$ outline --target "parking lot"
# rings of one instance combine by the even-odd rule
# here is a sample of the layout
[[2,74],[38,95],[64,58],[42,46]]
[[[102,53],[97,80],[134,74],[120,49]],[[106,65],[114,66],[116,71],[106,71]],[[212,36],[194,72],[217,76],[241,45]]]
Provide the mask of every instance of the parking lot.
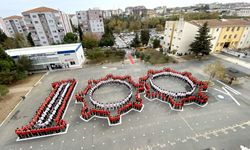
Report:
[[[75,97],[72,98],[64,119],[69,123],[69,129],[67,134],[27,141],[16,142],[17,137],[14,132],[15,129],[29,122],[37,109],[51,90],[51,83],[60,79],[75,78],[78,82],[75,93],[76,92],[84,89],[89,79],[97,79],[104,76],[109,73],[116,75],[131,75],[135,81],[138,81],[139,77],[145,75],[148,69],[161,69],[164,67],[170,67],[178,71],[189,71],[197,78],[201,80],[209,79],[204,73],[202,69],[204,65],[215,61],[216,57],[211,57],[210,59],[202,62],[195,60],[177,64],[170,64],[158,66],[153,66],[137,61],[133,66],[127,61],[124,63],[107,64],[94,66],[85,66],[81,69],[63,71],[51,72],[43,78],[38,86],[34,87],[27,97],[14,111],[0,129],[0,142],[1,150],[17,150],[40,149],[52,150],[56,149],[60,150],[91,149],[178,149],[204,149],[209,148],[231,150],[240,149],[240,145],[250,148],[250,116],[250,95],[249,91],[250,87],[250,80],[246,77],[243,84],[231,87],[238,92],[228,90],[231,96],[226,93],[223,89],[224,85],[215,81],[215,86],[208,88],[209,101],[207,106],[203,108],[195,105],[184,106],[184,111],[178,112],[171,110],[168,104],[157,101],[150,102],[143,98],[144,108],[141,113],[133,111],[122,117],[122,124],[118,126],[109,127],[106,119],[99,119],[95,118],[88,122],[84,122],[80,118],[81,105],[75,104]],[[229,62],[223,61],[225,66],[235,68],[249,75],[250,70]]]

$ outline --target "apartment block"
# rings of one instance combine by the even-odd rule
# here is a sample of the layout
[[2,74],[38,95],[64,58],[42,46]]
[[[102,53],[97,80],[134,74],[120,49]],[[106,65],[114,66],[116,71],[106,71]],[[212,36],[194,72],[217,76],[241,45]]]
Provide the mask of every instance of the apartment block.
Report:
[[72,28],[70,24],[69,16],[61,11],[50,8],[44,7],[41,7],[33,9],[22,12],[22,14],[24,17],[27,26],[30,32],[31,32],[32,38],[36,46],[50,45],[58,43],[62,43],[64,37],[68,32],[72,32]]
[[0,30],[3,32],[9,37],[11,36],[8,30],[7,29],[7,28],[3,19],[3,18],[0,17]]
[[21,16],[10,16],[3,19],[3,20],[5,24],[5,25],[10,37],[14,37],[16,33],[17,34],[20,34],[24,36],[26,36],[28,34],[28,30],[25,22],[23,17]]
[[181,18],[177,21],[166,21],[164,35],[164,42],[163,46],[165,51],[169,52],[174,51],[176,51],[176,54],[182,54],[189,53],[189,51],[188,51],[190,43],[192,43],[198,30],[198,27],[188,22],[187,22],[183,20],[185,19]]
[[209,33],[211,40],[212,52],[219,52],[223,49],[237,49],[250,47],[250,22],[246,20],[240,19],[225,19],[219,20],[215,19],[205,20],[193,20],[188,22],[181,19],[177,21],[166,21],[164,37],[164,49],[167,51],[171,51],[176,50],[178,54],[182,54],[189,53],[190,45],[195,39],[195,37],[198,33],[198,29],[205,23],[208,22]]
[[82,29],[84,33],[88,33],[88,32],[96,34],[99,38],[100,37],[103,35],[104,31],[104,26],[103,19],[102,10],[96,9],[90,9],[86,11],[77,11],[76,13],[78,20],[78,22]]

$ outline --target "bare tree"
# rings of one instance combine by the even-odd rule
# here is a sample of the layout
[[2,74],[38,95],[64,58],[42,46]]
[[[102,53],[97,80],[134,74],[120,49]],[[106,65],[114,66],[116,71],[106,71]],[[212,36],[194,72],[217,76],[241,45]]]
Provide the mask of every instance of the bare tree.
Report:
[[225,68],[223,64],[219,61],[216,61],[216,62],[206,65],[204,69],[204,72],[208,74],[209,76],[209,81],[214,78],[221,79],[223,79],[225,76]]

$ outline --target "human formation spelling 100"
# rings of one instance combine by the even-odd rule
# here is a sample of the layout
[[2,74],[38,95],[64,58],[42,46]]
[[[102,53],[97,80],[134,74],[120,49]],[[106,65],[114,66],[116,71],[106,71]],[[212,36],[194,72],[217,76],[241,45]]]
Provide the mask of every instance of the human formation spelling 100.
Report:
[[[195,104],[202,107],[206,105],[208,101],[208,96],[205,94],[207,90],[208,86],[207,82],[197,80],[190,72],[178,72],[169,68],[165,68],[161,70],[148,70],[146,75],[140,78],[138,83],[133,80],[131,76],[127,75],[123,76],[114,76],[113,74],[109,74],[102,78],[97,80],[89,80],[86,88],[75,95],[76,103],[82,104],[82,108],[80,118],[87,122],[94,117],[103,118],[107,119],[110,126],[118,125],[122,123],[122,116],[133,110],[140,112],[142,111],[144,107],[142,97],[150,101],[154,100],[158,100],[169,105],[172,110],[182,111],[184,105]],[[65,114],[71,98],[77,83],[76,79],[70,79],[68,80],[64,80],[57,82],[51,84],[53,88],[49,95],[38,109],[35,114],[32,120],[26,125],[16,129],[15,131],[18,136],[18,141],[32,139],[66,133],[69,125],[63,118]],[[121,86],[125,87],[127,95],[125,98],[113,101],[106,102],[102,100],[94,98],[95,92],[99,89],[108,85],[115,86]],[[173,91],[162,88],[156,84],[156,80],[162,77],[169,77],[175,80],[180,80],[188,86],[188,90],[184,91]]]

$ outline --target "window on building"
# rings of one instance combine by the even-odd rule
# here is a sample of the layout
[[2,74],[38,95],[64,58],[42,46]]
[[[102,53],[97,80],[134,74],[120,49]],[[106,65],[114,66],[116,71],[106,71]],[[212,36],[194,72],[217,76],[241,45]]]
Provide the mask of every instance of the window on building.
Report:
[[18,20],[15,20],[15,22],[18,22]]
[[216,30],[218,33],[219,29],[219,28],[217,28]]
[[224,39],[226,39],[227,35],[226,36],[225,34]]
[[35,21],[35,24],[38,24],[38,21]]
[[235,28],[236,27],[232,27],[232,30],[231,31],[233,32]]
[[58,36],[54,36],[54,38],[58,38]]
[[37,16],[36,15],[32,15],[33,18],[37,18]]
[[43,36],[41,36],[41,39],[45,39],[45,37]]
[[221,43],[220,46],[223,46],[224,43]]
[[70,61],[70,65],[75,65],[75,61]]
[[226,31],[229,31],[230,29],[230,27],[227,27]]
[[238,27],[237,30],[238,32],[240,29],[240,27]]
[[237,34],[235,34],[234,37],[235,39],[237,36]]
[[217,43],[216,46],[219,46],[219,43]]
[[46,44],[48,42],[44,41],[43,40],[43,44]]
[[229,40],[232,36],[233,35],[229,35]]

